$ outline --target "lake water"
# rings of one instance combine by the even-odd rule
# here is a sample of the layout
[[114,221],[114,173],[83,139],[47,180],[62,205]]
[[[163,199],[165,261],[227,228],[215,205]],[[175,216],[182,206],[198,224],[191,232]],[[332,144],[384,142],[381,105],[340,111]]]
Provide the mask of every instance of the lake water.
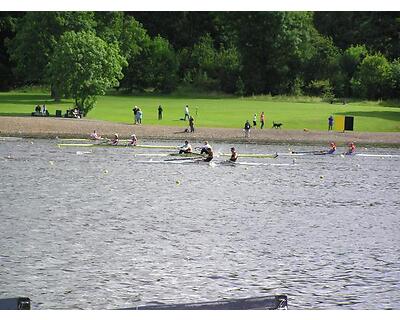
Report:
[[[213,165],[179,164],[166,162],[158,155],[134,155],[139,153],[164,152],[159,150],[104,148],[57,148],[55,140],[0,141],[0,297],[26,296],[32,299],[33,309],[111,309],[129,307],[154,301],[169,303],[193,302],[267,295],[288,294],[289,309],[400,309],[400,150],[387,148],[357,148],[363,154],[396,155],[398,157],[280,156],[275,159],[247,159],[239,161],[263,164],[229,166]],[[322,148],[317,146],[261,145],[236,145],[239,152],[256,153],[289,152],[287,148],[309,150]],[[215,151],[229,152],[229,144],[215,144]],[[172,142],[148,141],[145,143],[168,144]]]

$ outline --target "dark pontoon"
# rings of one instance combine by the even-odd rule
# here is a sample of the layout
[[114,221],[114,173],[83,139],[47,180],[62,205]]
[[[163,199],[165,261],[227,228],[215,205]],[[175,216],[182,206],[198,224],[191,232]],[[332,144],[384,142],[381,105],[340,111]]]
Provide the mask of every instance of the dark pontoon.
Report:
[[[152,304],[121,309],[122,310],[287,310],[287,295],[277,295],[275,296],[268,296],[237,299],[231,299],[207,302],[172,304],[154,303]],[[0,299],[0,310],[27,310],[31,309],[31,302],[29,298],[18,298]]]

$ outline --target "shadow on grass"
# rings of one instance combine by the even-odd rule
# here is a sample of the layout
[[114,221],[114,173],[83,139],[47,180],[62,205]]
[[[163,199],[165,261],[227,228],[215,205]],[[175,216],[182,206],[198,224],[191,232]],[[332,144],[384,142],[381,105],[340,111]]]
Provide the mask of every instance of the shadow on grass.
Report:
[[33,105],[47,103],[45,104],[50,104],[54,103],[54,102],[50,96],[45,94],[26,94],[22,95],[10,94],[0,94],[0,103],[15,104],[31,104]]
[[31,117],[31,114],[29,113],[8,113],[6,112],[2,113],[0,111],[0,116],[18,117],[23,117],[27,116]]
[[379,104],[380,106],[396,108],[400,108],[400,100],[390,100],[388,101],[381,101]]
[[350,111],[346,112],[334,113],[337,115],[344,115],[358,117],[356,116],[364,117],[379,118],[387,120],[391,120],[400,121],[400,112],[390,111]]

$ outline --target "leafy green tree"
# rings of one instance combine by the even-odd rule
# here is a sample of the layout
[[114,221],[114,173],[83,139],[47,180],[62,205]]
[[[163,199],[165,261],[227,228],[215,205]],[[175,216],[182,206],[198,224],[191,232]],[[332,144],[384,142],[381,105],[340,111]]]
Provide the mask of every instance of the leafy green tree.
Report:
[[128,60],[129,65],[124,70],[125,75],[121,85],[122,88],[135,91],[136,90],[142,91],[145,89],[151,88],[160,92],[169,92],[176,88],[178,81],[177,74],[179,66],[178,60],[175,51],[166,39],[159,36],[152,39],[146,34],[141,43],[140,53],[132,57]]
[[51,82],[55,84],[59,92],[67,96],[74,98],[76,106],[86,115],[95,105],[96,99],[96,95],[104,95],[108,88],[118,86],[119,80],[123,77],[122,68],[126,64],[126,60],[120,55],[118,44],[108,44],[93,33],[84,31],[80,32],[69,31],[63,34],[60,38],[56,46],[48,67],[48,73]]
[[16,23],[16,35],[9,43],[9,50],[12,61],[16,64],[16,74],[27,83],[39,84],[48,83],[46,76],[45,71],[50,59],[53,55],[55,47],[62,34],[66,31],[73,31],[94,30],[95,22],[93,18],[93,13],[87,12],[28,12]]
[[376,54],[372,55],[369,55],[365,57],[355,74],[352,80],[352,84],[354,92],[357,96],[364,98],[371,99],[376,99],[383,98],[388,95],[388,90],[390,86],[390,65],[386,57],[381,54]]
[[331,39],[320,35],[316,30],[311,42],[312,44],[312,56],[305,64],[304,79],[307,84],[308,92],[313,95],[327,95],[327,92],[333,93],[333,89],[335,86],[337,95],[342,95],[342,76],[340,73],[339,61],[340,53],[339,49],[335,46]]
[[141,53],[143,43],[146,43],[148,36],[147,32],[143,27],[141,23],[136,20],[131,16],[128,15],[123,12],[95,12],[96,30],[97,36],[109,43],[118,43],[120,48],[121,54],[127,59],[131,59]]
[[399,98],[400,94],[400,58],[395,60],[391,63],[390,70],[390,75],[391,93],[391,97],[394,98]]
[[354,45],[356,46],[351,46],[345,50],[339,59],[340,68],[341,68],[343,76],[344,95],[348,96],[352,96],[351,88],[351,84],[350,82],[354,75],[357,70],[361,64],[364,58],[368,55],[368,51],[365,45]]
[[22,15],[22,13],[16,12],[11,13],[5,12],[0,12],[0,76],[0,90],[6,90],[16,84],[16,79],[13,74],[12,70],[15,66],[10,62],[10,58],[8,53],[6,44],[15,34],[15,24],[18,17]]
[[368,12],[364,11],[358,12],[347,12],[316,12],[314,15],[314,25],[321,34],[331,37],[336,45],[343,50],[353,45],[364,44],[369,51],[380,52],[390,59],[396,58],[400,56],[400,38],[399,34],[400,26],[400,15],[398,11],[388,12],[376,11],[378,12]]
[[305,62],[311,55],[311,45],[310,41],[313,35],[312,14],[304,12],[241,12],[239,13],[231,13],[226,18],[231,25],[227,29],[236,31],[235,39],[237,47],[241,57],[242,65],[241,77],[245,85],[245,89],[247,94],[269,93],[276,94],[291,92],[292,88],[297,85],[297,81]]

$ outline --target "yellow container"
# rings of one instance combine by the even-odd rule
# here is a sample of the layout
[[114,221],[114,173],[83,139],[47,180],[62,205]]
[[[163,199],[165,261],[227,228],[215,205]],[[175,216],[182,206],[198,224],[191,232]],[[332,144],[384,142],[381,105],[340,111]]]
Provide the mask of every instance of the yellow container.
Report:
[[334,117],[334,129],[335,131],[339,131],[343,132],[345,127],[345,116],[343,115],[339,115]]

